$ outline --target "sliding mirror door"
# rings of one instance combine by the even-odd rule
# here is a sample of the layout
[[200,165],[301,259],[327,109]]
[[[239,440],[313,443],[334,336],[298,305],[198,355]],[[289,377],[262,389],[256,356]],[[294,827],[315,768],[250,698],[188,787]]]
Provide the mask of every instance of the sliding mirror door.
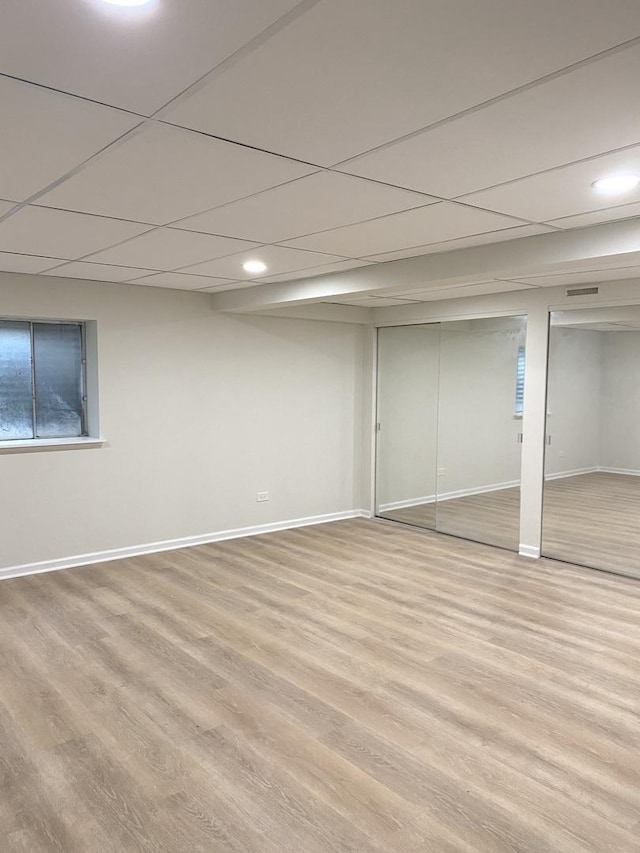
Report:
[[514,550],[519,548],[520,476],[526,330],[526,316],[514,316],[443,323],[441,332],[438,431],[436,527],[438,531]]
[[555,312],[551,314],[548,374],[547,434],[543,515],[542,555],[593,567],[640,577],[640,374],[640,306]]
[[376,514],[385,518],[515,550],[519,544],[521,430],[524,381],[526,318],[518,316],[385,328],[378,330],[378,385],[376,487]]
[[380,328],[378,332],[378,390],[376,460],[376,514],[384,518],[435,529],[435,502],[437,426],[438,372],[440,328],[438,324]]

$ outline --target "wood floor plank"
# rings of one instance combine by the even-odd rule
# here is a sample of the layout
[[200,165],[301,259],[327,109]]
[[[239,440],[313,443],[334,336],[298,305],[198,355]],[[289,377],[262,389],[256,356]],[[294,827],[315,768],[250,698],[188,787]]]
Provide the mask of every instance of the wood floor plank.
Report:
[[503,551],[383,521],[352,520],[236,540],[0,583],[0,850],[9,853],[147,853],[433,853],[638,853],[640,841],[640,586],[636,582],[544,560],[534,563]]

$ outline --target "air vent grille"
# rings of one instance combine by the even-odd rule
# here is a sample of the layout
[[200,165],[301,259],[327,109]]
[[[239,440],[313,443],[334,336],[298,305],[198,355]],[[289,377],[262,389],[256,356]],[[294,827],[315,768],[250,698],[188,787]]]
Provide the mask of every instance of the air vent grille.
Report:
[[567,289],[566,293],[567,297],[583,296],[590,295],[597,295],[599,292],[599,288],[596,286],[587,287],[575,288]]

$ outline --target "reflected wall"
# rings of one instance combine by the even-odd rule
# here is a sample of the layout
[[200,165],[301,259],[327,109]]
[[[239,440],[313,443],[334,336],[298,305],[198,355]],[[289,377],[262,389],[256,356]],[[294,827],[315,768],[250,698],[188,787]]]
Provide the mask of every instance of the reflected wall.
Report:
[[382,517],[435,529],[435,501],[436,487],[440,324],[423,324],[414,326],[379,328],[378,333],[376,476],[376,496],[377,514]]
[[436,530],[514,550],[519,546],[520,483],[521,452],[523,379],[526,336],[526,317],[518,316],[443,323],[441,333],[439,415],[438,420],[438,462]]

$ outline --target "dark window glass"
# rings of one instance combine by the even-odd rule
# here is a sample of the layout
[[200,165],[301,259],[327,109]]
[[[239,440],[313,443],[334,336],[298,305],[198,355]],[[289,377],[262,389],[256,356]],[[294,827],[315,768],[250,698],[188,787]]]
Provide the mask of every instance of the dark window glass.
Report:
[[83,396],[84,390],[83,341],[83,325],[76,323],[54,323],[0,320],[0,441],[46,438],[78,437],[85,434]]
[[82,332],[80,324],[56,324],[34,323],[35,390],[36,410],[36,438],[75,437],[83,434]]
[[29,439],[34,437],[32,387],[32,361],[30,324],[26,322],[0,321],[0,440],[8,440]]

